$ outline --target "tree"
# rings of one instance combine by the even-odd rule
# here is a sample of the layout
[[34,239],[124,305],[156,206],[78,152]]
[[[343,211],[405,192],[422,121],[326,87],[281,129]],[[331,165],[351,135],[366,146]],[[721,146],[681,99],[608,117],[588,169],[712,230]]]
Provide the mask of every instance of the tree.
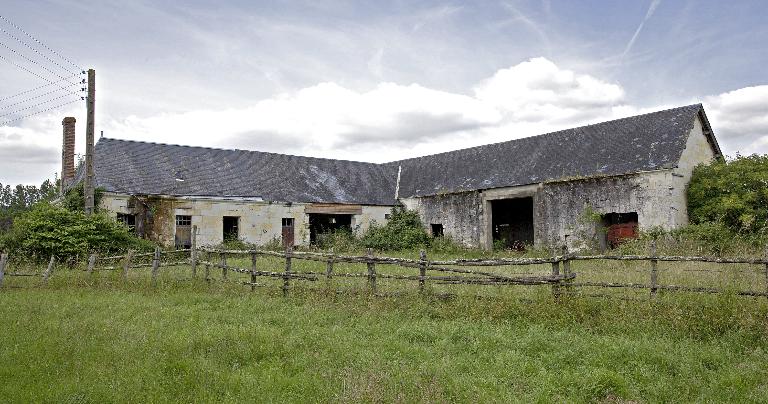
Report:
[[753,155],[749,156],[738,156],[734,159],[726,161],[716,161],[707,165],[701,165],[695,168],[688,189],[688,209],[691,222],[696,224],[705,223],[721,223],[733,230],[742,233],[768,232],[768,155]]

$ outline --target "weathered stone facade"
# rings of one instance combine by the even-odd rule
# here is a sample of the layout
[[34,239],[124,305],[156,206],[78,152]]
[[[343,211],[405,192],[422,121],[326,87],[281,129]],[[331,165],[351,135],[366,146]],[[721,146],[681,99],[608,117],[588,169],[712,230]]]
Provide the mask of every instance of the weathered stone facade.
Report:
[[671,229],[688,223],[686,189],[694,167],[699,164],[710,162],[716,155],[703,132],[701,120],[697,119],[688,137],[685,149],[676,167],[660,170],[617,176],[570,178],[522,186],[410,198],[400,200],[406,207],[417,211],[423,219],[428,231],[431,223],[443,224],[444,234],[467,246],[473,247],[490,248],[493,242],[491,225],[492,217],[491,200],[531,197],[533,201],[534,244],[542,246],[560,244],[567,240],[570,246],[576,248],[597,238],[600,224],[593,215],[636,212],[640,229],[656,227]]
[[[398,203],[419,213],[427,231],[443,234],[468,247],[491,248],[495,239],[509,246],[528,243],[544,246],[566,242],[573,248],[598,239],[605,227],[614,231],[628,225],[632,236],[636,231],[656,227],[671,229],[688,223],[686,191],[694,167],[720,156],[720,151],[701,105],[693,105],[527,138],[388,163],[382,165],[233,150],[219,150],[119,141],[101,141],[100,179],[111,191],[102,199],[102,207],[116,214],[134,214],[140,234],[168,245],[175,244],[176,216],[186,218],[179,228],[197,226],[200,245],[219,244],[223,239],[225,216],[230,228],[235,216],[238,238],[259,245],[282,239],[283,219],[294,232],[294,243],[301,245],[310,244],[310,233],[326,228],[318,220],[346,226],[351,222],[352,230],[364,233],[373,221],[384,223],[391,206]],[[206,162],[210,169],[193,172],[184,168],[193,154],[198,161]],[[165,157],[154,162],[143,158],[149,152]],[[160,196],[166,193],[177,195],[199,195],[182,197]],[[130,198],[129,193],[148,195]],[[124,172],[142,172],[131,177]],[[332,219],[337,213],[346,216]]]
[[[282,218],[294,218],[295,245],[308,245],[310,240],[309,227],[309,215],[305,213],[305,208],[310,204],[294,203],[290,204],[230,199],[179,197],[154,197],[147,199],[138,198],[131,207],[131,196],[116,194],[105,194],[101,202],[101,208],[108,210],[115,216],[120,213],[137,215],[137,224],[146,216],[144,235],[165,245],[173,245],[176,231],[175,217],[178,215],[191,216],[192,225],[197,227],[197,241],[199,245],[214,245],[223,242],[223,217],[230,216],[239,217],[239,239],[259,245],[282,239]],[[372,222],[386,223],[385,215],[390,212],[391,207],[381,206],[361,206],[361,214],[352,215],[352,230],[361,233],[366,231]]]

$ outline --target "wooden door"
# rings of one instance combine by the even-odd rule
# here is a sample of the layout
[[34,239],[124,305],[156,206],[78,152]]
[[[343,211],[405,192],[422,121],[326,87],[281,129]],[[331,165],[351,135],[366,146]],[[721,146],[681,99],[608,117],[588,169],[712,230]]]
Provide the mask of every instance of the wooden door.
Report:
[[282,218],[282,243],[284,248],[290,247],[294,246],[294,218]]
[[191,216],[183,215],[177,215],[176,218],[175,245],[176,249],[185,249],[191,247]]

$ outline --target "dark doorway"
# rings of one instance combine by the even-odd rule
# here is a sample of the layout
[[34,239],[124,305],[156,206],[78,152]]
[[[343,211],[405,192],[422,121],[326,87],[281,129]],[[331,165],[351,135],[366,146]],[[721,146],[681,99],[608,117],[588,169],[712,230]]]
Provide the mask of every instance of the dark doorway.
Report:
[[284,248],[293,247],[294,245],[294,218],[282,218],[282,243]]
[[135,233],[136,229],[136,216],[132,214],[118,213],[117,214],[117,221],[122,223],[128,227],[130,231]]
[[533,208],[533,197],[526,197],[524,198],[504,199],[491,201],[492,217],[492,231],[494,243],[500,242],[506,248],[510,248],[518,250],[524,250],[526,245],[532,245],[534,241]]
[[444,233],[443,225],[439,223],[437,224],[432,224],[430,225],[431,229],[431,233],[433,237],[443,237]]
[[228,241],[239,240],[239,217],[229,216],[223,216],[223,239],[225,242]]
[[613,212],[602,215],[601,221],[605,231],[605,235],[601,247],[606,247],[615,248],[624,241],[630,239],[638,238],[638,216],[637,212],[617,213]]
[[191,247],[191,216],[187,215],[177,215],[176,218],[175,243],[175,247],[178,249],[185,249]]
[[339,230],[346,230],[351,232],[352,215],[348,214],[309,214],[310,240],[310,244],[318,244],[321,240],[323,234],[330,233]]

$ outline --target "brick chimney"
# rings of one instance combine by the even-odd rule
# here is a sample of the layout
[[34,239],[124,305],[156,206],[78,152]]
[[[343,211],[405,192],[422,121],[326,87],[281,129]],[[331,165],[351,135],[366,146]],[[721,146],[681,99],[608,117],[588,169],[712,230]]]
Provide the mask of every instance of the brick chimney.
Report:
[[62,122],[63,128],[62,164],[61,173],[61,181],[62,189],[68,185],[73,181],[75,174],[75,164],[74,160],[75,142],[75,127],[76,119],[73,117],[65,117]]

